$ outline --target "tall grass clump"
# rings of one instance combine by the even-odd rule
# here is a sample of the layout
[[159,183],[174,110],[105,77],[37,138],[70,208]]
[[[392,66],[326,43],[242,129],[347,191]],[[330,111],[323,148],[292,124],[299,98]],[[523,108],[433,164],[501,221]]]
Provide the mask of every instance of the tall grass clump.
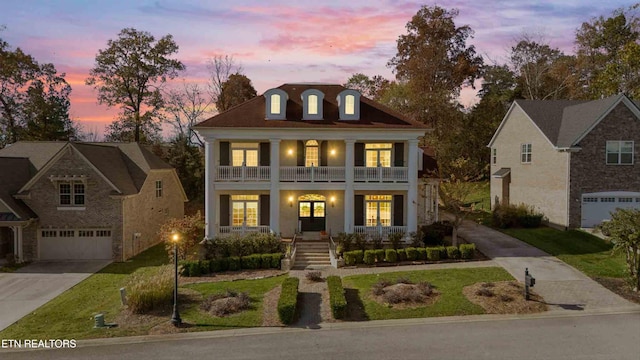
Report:
[[128,308],[134,313],[143,314],[158,310],[166,309],[171,306],[173,299],[174,281],[173,266],[168,265],[149,268],[142,268],[135,271],[129,278],[126,285],[127,299]]

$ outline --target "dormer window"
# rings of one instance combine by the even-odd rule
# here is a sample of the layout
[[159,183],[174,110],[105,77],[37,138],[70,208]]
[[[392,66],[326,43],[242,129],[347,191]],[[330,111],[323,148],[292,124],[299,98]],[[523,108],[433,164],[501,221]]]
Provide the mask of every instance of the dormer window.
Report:
[[323,104],[324,94],[320,91],[316,89],[308,89],[301,94],[303,105],[303,120],[323,120]]
[[360,94],[357,90],[348,89],[343,91],[337,96],[337,100],[339,107],[340,120],[360,120]]
[[264,93],[265,101],[265,118],[273,120],[286,120],[286,107],[288,96],[286,92],[280,89],[270,89]]

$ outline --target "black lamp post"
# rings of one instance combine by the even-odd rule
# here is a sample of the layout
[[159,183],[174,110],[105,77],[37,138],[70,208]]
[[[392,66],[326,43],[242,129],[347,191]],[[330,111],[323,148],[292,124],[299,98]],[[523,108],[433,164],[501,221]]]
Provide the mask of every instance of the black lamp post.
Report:
[[176,232],[172,235],[172,239],[174,243],[174,255],[175,273],[174,296],[173,312],[171,320],[172,324],[177,327],[181,325],[182,321],[178,309],[178,246],[179,236]]

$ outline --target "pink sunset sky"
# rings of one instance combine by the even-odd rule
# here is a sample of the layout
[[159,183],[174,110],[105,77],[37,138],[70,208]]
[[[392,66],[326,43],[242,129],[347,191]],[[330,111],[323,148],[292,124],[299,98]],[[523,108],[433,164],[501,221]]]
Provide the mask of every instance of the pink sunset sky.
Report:
[[[396,39],[405,32],[405,25],[423,4],[458,9],[457,25],[470,25],[476,34],[470,41],[487,62],[503,62],[507,50],[522,32],[542,34],[551,45],[572,54],[575,30],[585,21],[600,15],[609,16],[612,10],[630,5],[630,1],[610,0],[519,1],[507,0],[415,2],[411,1],[372,1],[362,0],[340,1],[260,1],[242,0],[226,1],[120,0],[82,0],[48,1],[25,0],[3,2],[0,14],[0,26],[7,26],[0,36],[13,47],[20,47],[41,62],[51,62],[63,73],[73,89],[71,96],[71,116],[82,123],[85,129],[103,132],[105,125],[113,120],[118,110],[97,104],[95,90],[83,84],[99,49],[105,48],[108,39],[115,39],[122,28],[131,27],[150,32],[158,38],[171,33],[180,48],[176,57],[188,67],[181,77],[188,81],[203,83],[207,81],[206,61],[214,55],[231,55],[240,63],[259,94],[287,82],[314,82],[345,83],[352,73],[360,72],[371,76],[379,74],[391,79],[393,75],[385,63],[396,54]],[[475,91],[465,88],[460,101],[467,106],[473,104]]]

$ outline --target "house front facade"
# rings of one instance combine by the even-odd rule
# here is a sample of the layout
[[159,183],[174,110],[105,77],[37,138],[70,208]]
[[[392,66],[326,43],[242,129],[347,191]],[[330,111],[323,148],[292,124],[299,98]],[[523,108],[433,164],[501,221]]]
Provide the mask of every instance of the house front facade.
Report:
[[276,233],[288,238],[297,233],[322,232],[333,234],[343,232],[385,237],[392,233],[408,233],[416,231],[418,224],[435,220],[436,181],[419,179],[418,173],[422,166],[422,150],[417,146],[427,130],[424,125],[410,120],[362,96],[356,91],[337,85],[313,84],[285,84],[203,122],[196,126],[198,133],[205,139],[206,181],[206,238],[253,231]]
[[160,225],[170,218],[183,216],[186,197],[174,169],[146,149],[135,143],[97,144],[62,142],[18,142],[0,150],[0,168],[13,170],[0,173],[0,241],[3,257],[12,256],[18,261],[107,259],[123,261],[159,242],[158,233]]
[[618,208],[640,208],[640,165],[636,164],[640,139],[640,111],[638,104],[622,94],[595,101],[573,101],[515,100],[488,146],[491,148],[491,196],[493,204],[527,204],[544,213],[550,224],[564,228],[593,227],[610,218],[610,213]]

